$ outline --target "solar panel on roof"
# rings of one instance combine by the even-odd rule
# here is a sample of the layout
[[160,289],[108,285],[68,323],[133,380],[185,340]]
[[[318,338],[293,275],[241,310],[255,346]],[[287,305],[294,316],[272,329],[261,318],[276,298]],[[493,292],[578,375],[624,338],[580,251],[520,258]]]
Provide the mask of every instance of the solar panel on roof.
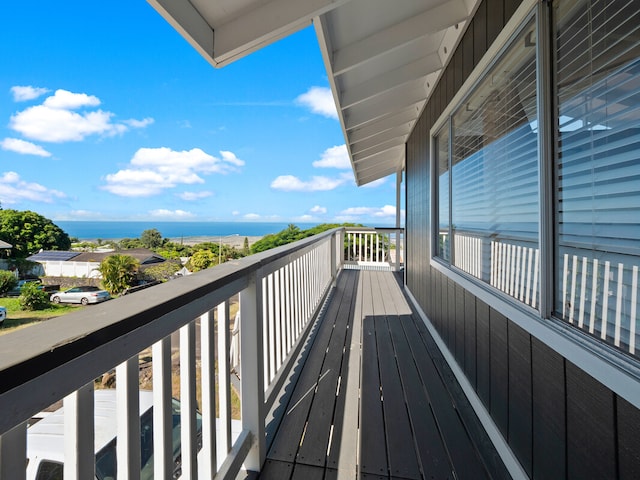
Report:
[[81,252],[61,251],[42,251],[28,257],[27,260],[39,262],[40,261],[66,261],[78,256]]

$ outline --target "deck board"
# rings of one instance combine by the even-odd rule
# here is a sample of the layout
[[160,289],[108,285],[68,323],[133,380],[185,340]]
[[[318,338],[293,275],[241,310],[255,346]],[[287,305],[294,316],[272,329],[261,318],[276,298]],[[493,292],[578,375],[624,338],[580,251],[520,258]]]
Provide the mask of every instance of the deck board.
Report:
[[445,371],[442,357],[421,319],[412,311],[403,294],[398,278],[391,272],[346,270],[341,273],[335,290],[319,322],[315,336],[309,343],[308,355],[286,409],[286,413],[276,434],[260,477],[268,479],[375,479],[480,478],[501,477],[499,467],[489,473],[478,451],[492,455],[490,465],[495,464],[496,453],[486,450],[489,443],[475,416],[459,413],[472,411],[450,371]]

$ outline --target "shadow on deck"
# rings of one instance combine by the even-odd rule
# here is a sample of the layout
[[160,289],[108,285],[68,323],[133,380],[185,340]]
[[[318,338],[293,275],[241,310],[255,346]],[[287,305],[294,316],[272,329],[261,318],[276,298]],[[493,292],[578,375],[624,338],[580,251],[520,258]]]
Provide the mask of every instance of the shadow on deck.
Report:
[[345,270],[341,273],[336,289],[313,331],[300,361],[297,382],[288,386],[290,397],[279,406],[286,409],[276,433],[268,438],[269,449],[260,479],[305,479],[363,478],[424,479],[437,478],[509,478],[507,471],[432,338],[421,320],[411,309],[402,291],[398,276],[391,272]]

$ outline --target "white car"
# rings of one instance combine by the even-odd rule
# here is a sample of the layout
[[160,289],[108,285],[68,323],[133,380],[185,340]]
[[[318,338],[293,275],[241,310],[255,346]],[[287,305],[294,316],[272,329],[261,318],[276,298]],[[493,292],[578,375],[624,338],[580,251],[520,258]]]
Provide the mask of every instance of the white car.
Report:
[[4,306],[0,306],[0,326],[2,325],[7,315],[7,312],[5,307]]
[[[27,459],[26,480],[62,480],[64,461],[64,406],[53,412],[41,414],[42,419],[27,428]],[[94,391],[94,439],[96,480],[112,480],[116,478],[116,428],[116,391],[112,389]],[[140,391],[139,401],[140,405],[141,480],[153,480],[153,391]],[[181,479],[181,435],[180,402],[174,399],[172,404],[173,430],[174,479]],[[232,442],[237,439],[242,429],[241,421],[232,419]],[[218,469],[227,455],[222,450],[222,444],[217,443]],[[201,454],[201,415],[197,412],[198,447]],[[220,429],[219,418],[215,428]],[[198,463],[200,464],[200,453]]]
[[60,303],[78,303],[84,305],[102,302],[111,299],[110,294],[106,291],[94,286],[81,286],[68,289],[69,290],[53,293],[50,297],[50,301],[57,304]]
[[[64,460],[64,406],[45,416],[27,429],[27,466],[26,479],[31,480],[43,480],[62,479]],[[94,395],[95,463],[96,479],[101,480],[111,480],[116,478],[116,390],[95,390]],[[153,393],[149,391],[140,391],[141,451],[141,480],[153,480]],[[173,430],[175,469],[173,478],[180,478],[180,402],[173,399]],[[201,427],[201,418],[198,414],[197,421],[198,431]]]

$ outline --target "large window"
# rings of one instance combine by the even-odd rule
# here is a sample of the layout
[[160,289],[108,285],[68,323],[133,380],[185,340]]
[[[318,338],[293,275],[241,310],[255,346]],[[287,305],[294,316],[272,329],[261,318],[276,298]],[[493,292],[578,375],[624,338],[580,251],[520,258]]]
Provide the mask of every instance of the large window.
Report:
[[556,74],[558,89],[558,141],[556,163],[556,284],[555,315],[630,353],[636,353],[638,337],[638,290],[640,259],[640,10],[637,2],[618,0],[590,0],[586,1],[558,1],[555,6],[557,55]]
[[536,66],[534,24],[532,20],[513,40],[507,50],[453,113],[435,137],[438,169],[438,224],[440,229],[437,255],[444,261],[486,282],[525,303],[536,307],[539,281],[538,226],[539,222],[536,84]]
[[[640,345],[640,9],[636,0],[556,0],[537,3],[537,21],[548,23],[549,38],[539,39],[534,20],[525,21],[491,66],[479,74],[480,81],[439,122],[434,131],[436,219],[438,248],[434,251],[439,263],[482,281],[516,300],[572,325],[602,341],[638,357]],[[540,208],[540,199],[554,208]]]

